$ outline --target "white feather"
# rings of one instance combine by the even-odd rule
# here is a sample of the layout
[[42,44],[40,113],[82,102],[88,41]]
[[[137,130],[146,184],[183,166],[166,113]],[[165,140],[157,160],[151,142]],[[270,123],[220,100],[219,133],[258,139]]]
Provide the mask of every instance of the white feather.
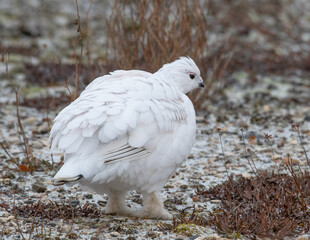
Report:
[[[52,149],[59,149],[64,151],[67,156],[64,164],[55,177],[61,179],[66,178],[71,179],[80,174],[84,176],[79,182],[100,193],[114,190],[123,191],[134,189],[145,192],[160,190],[180,163],[185,160],[190,151],[194,141],[195,131],[195,113],[192,103],[185,94],[199,86],[200,72],[194,62],[189,58],[181,58],[173,63],[164,65],[160,70],[153,74],[143,71],[133,70],[127,71],[119,70],[98,78],[88,85],[78,98],[57,115],[51,133]],[[188,76],[188,72],[193,72],[197,75],[197,79],[192,79]]]

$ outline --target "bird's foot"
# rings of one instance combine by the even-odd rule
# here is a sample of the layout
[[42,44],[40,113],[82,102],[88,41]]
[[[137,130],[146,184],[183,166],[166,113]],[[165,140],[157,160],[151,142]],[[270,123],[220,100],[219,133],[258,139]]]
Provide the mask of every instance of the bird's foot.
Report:
[[143,209],[140,211],[133,212],[134,216],[141,218],[148,219],[157,219],[168,220],[172,220],[173,218],[173,217],[167,210],[163,209],[159,210],[161,211],[143,210]]
[[109,206],[106,206],[105,210],[104,208],[104,213],[107,214],[114,214],[124,216],[135,216],[135,211],[128,207],[118,208],[117,209]]

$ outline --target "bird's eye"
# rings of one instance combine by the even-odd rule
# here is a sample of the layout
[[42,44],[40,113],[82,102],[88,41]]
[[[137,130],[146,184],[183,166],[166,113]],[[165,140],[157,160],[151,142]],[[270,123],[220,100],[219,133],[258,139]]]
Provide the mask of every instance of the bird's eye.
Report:
[[190,78],[193,79],[195,78],[195,74],[191,74],[193,73],[189,74]]

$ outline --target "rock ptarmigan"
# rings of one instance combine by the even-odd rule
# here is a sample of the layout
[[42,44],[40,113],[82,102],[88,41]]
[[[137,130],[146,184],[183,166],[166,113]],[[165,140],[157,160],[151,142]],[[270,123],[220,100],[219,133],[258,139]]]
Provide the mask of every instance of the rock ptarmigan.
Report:
[[[137,70],[118,70],[96,79],[90,83],[77,99],[61,111],[55,119],[50,135],[52,151],[56,149],[63,151],[65,156],[64,164],[55,176],[53,180],[54,185],[60,185],[70,182],[76,182],[100,194],[108,193],[108,201],[104,212],[147,218],[169,219],[173,217],[164,207],[160,191],[176,169],[188,156],[194,143],[196,124],[193,104],[185,94],[196,88],[204,86],[199,69],[190,57],[182,57],[171,63],[166,64],[154,74]],[[134,211],[126,206],[125,200],[126,192],[135,189],[143,195],[143,210]]]

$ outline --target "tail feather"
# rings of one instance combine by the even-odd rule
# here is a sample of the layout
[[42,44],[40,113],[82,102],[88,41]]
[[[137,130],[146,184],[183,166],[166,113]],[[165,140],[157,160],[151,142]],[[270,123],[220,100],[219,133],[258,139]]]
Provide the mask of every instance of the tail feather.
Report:
[[61,178],[57,178],[53,180],[53,184],[54,186],[58,186],[63,185],[67,183],[76,181],[82,178],[84,176],[80,174],[81,175],[73,176],[75,177]]

